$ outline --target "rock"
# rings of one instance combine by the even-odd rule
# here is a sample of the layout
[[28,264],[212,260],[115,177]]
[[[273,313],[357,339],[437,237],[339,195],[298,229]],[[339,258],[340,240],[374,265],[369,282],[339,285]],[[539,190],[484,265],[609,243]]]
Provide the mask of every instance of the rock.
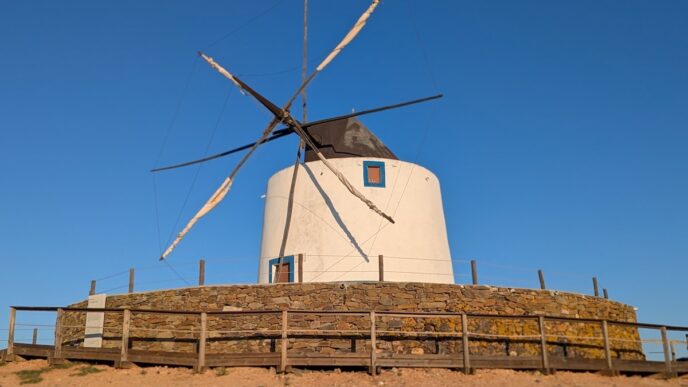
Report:
[[271,299],[271,301],[275,304],[288,304],[290,303],[290,299],[288,297],[284,297],[276,297]]
[[443,310],[447,307],[445,302],[423,302],[418,306],[422,309],[436,309]]

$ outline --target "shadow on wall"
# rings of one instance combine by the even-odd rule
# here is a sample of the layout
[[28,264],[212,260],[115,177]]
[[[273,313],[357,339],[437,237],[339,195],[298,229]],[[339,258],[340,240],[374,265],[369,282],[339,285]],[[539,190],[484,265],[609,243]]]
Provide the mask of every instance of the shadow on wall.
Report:
[[339,225],[360,255],[362,257],[369,263],[369,257],[363,250],[340,216],[331,199],[324,190],[317,180],[313,172],[306,163],[301,164],[312,182],[324,200],[338,225]]

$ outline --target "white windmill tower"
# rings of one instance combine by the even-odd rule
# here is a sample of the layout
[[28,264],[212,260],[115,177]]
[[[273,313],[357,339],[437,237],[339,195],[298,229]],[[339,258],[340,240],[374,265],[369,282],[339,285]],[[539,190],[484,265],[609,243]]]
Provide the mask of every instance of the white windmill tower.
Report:
[[[352,195],[308,148],[297,176],[291,205],[289,209],[290,189],[295,166],[284,169],[270,177],[267,188],[259,271],[259,283],[274,282],[278,271],[277,265],[282,262],[280,282],[296,280],[295,273],[301,271],[304,282],[319,281],[366,281],[379,279],[379,255],[384,256],[384,280],[392,281],[453,283],[453,274],[445,224],[439,181],[435,175],[424,167],[398,159],[377,137],[356,118],[346,118],[308,127],[308,132],[320,150],[335,167],[356,189],[391,215],[395,222],[391,223],[373,215],[366,205]],[[297,267],[300,261],[293,258],[303,253],[302,268]],[[285,226],[289,226],[288,239],[284,237]]]
[[[212,67],[266,107],[274,116],[258,140],[254,143],[200,159],[153,170],[154,172],[176,168],[210,160],[248,149],[239,163],[209,200],[191,220],[160,258],[165,259],[196,222],[223,200],[231,187],[236,173],[259,145],[293,133],[299,135],[306,149],[304,162],[300,161],[300,151],[294,166],[279,171],[268,180],[258,278],[259,283],[294,282],[297,270],[303,273],[303,282],[354,281],[379,280],[379,255],[385,256],[384,278],[389,281],[453,283],[453,273],[438,179],[433,173],[421,166],[400,160],[367,128],[356,117],[362,115],[440,98],[441,95],[308,123],[296,120],[289,111],[293,102],[318,73],[356,36],[378,4],[378,0],[374,0],[346,36],[309,77],[305,77],[300,87],[282,108],[275,105],[206,55],[199,53]],[[293,259],[298,253],[305,257],[300,263]],[[273,131],[280,122],[287,127]]]

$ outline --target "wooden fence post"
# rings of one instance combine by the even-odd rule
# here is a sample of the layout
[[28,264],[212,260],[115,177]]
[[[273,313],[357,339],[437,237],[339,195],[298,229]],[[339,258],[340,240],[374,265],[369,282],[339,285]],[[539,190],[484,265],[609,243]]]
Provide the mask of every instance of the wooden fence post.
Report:
[[669,346],[667,335],[667,331],[666,327],[661,327],[660,330],[662,340],[664,357],[665,363],[665,377],[673,377],[671,358]]
[[199,262],[199,277],[198,281],[199,286],[204,286],[205,280],[205,261],[204,259],[200,259]]
[[603,290],[603,294],[605,299],[609,299],[608,291],[605,287]]
[[91,280],[90,286],[89,295],[95,295],[96,293],[96,280]]
[[121,349],[120,358],[120,366],[124,366],[124,363],[128,361],[128,352],[129,342],[130,328],[131,312],[128,308],[123,311],[122,330]]
[[469,346],[468,323],[468,317],[466,313],[462,313],[461,317],[462,319],[462,335],[463,353],[463,357],[464,373],[469,374],[471,373],[469,353]]
[[10,307],[10,311],[8,331],[8,336],[6,356],[5,357],[7,361],[14,361],[14,342],[16,319],[16,310],[14,307]]
[[281,342],[281,351],[280,372],[286,372],[287,363],[288,359],[287,360],[288,338],[288,311],[283,309],[282,314],[282,319]]
[[594,296],[599,297],[599,292],[597,276],[592,278],[594,291]]
[[542,364],[543,372],[546,376],[550,374],[550,370],[547,350],[546,335],[544,320],[544,316],[538,316],[539,327],[541,339],[541,350]]
[[473,285],[478,285],[477,263],[476,260],[471,260],[471,261],[472,281]]
[[303,254],[298,254],[298,281],[299,283],[303,283]]
[[200,316],[201,318],[201,329],[200,333],[198,353],[197,372],[200,373],[204,372],[206,363],[206,352],[207,330],[207,312],[202,312]]
[[542,270],[538,270],[538,275],[540,284],[540,288],[544,290],[546,287],[543,271]]
[[57,311],[55,329],[54,350],[53,361],[57,360],[59,362],[62,357],[62,327],[63,321],[62,323],[64,312],[62,308],[58,308]]
[[605,357],[607,365],[608,370],[612,371],[613,368],[610,345],[608,331],[608,322],[604,319],[601,324],[603,336]]
[[382,282],[384,281],[384,260],[383,255],[379,255],[378,257],[379,269],[379,281]]
[[376,340],[376,318],[375,311],[370,311],[370,318],[371,322],[370,329],[371,344],[370,365],[370,369],[369,371],[371,375],[375,376],[377,372],[376,365],[376,351],[377,347]]
[[38,336],[38,328],[34,328],[33,331],[32,340],[32,344],[35,345],[37,344]]
[[133,293],[134,291],[134,274],[135,270],[134,268],[130,268],[129,273],[129,286],[128,291],[129,293]]

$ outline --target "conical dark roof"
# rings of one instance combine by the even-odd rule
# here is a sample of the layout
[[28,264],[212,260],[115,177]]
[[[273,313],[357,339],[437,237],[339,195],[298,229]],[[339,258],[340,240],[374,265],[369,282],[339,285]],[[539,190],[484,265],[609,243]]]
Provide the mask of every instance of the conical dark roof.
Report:
[[[372,133],[361,121],[354,117],[324,123],[312,126],[305,129],[314,141],[316,145],[326,158],[369,157],[392,159],[398,159],[382,142],[379,138]],[[307,147],[305,157],[306,162],[318,160],[317,156],[311,149]]]

